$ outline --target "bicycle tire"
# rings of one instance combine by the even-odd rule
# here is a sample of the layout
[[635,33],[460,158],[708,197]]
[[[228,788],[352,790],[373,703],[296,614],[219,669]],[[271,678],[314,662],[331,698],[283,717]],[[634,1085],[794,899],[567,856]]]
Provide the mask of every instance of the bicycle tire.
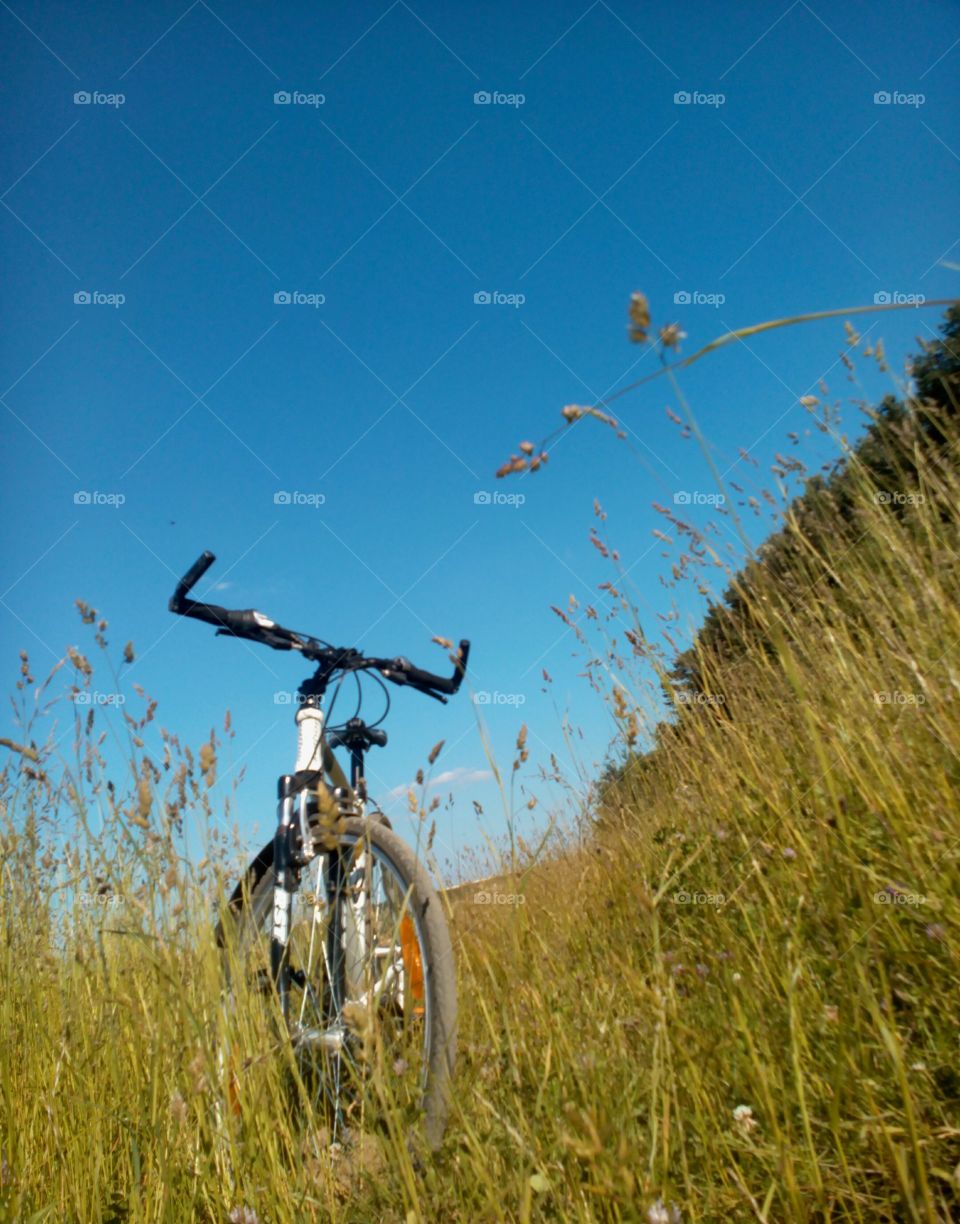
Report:
[[[423,863],[403,840],[386,824],[379,820],[348,818],[343,821],[340,840],[346,846],[369,842],[372,850],[387,861],[409,896],[408,906],[418,926],[422,948],[424,988],[427,999],[427,1055],[421,1103],[422,1134],[431,1150],[436,1150],[442,1141],[449,1109],[451,1085],[456,1059],[457,1001],[455,964],[447,920]],[[237,922],[241,939],[256,937],[258,926],[272,909],[274,882],[272,841],[254,858],[245,876],[245,887],[238,887],[230,907]],[[223,931],[218,929],[219,942],[223,942]]]

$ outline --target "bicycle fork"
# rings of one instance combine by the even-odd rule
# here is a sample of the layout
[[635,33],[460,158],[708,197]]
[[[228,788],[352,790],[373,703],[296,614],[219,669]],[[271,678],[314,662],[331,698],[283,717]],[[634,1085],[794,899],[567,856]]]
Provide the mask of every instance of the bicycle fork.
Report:
[[300,784],[297,775],[306,770],[315,769],[322,749],[323,715],[316,698],[308,698],[297,711],[298,745],[295,775],[281,775],[278,784],[278,817],[274,840],[274,872],[275,878],[270,953],[271,973],[277,989],[283,1017],[288,1020],[291,973],[288,956],[290,936],[292,899],[299,885],[301,867],[312,857],[312,840],[307,809],[308,797],[307,788]]
[[290,978],[288,955],[292,897],[297,888],[299,873],[294,857],[293,837],[294,833],[295,779],[288,774],[279,779],[279,800],[278,821],[274,839],[274,871],[275,875],[270,953],[271,975],[278,992],[283,1018],[288,1019]]
[[[315,849],[308,810],[309,794],[300,777],[303,771],[316,771],[322,758],[323,715],[316,698],[308,697],[297,712],[298,744],[296,775],[282,775],[278,784],[278,818],[274,841],[274,871],[275,877],[270,951],[271,975],[276,986],[283,1016],[289,1021],[290,986],[294,981],[304,989],[303,970],[293,971],[289,963],[292,899],[299,886],[301,869],[314,858]],[[344,934],[342,904],[345,882],[343,862],[339,848],[326,851],[326,910],[328,921],[325,944],[328,995],[325,1008],[325,1023],[335,1023],[340,1016],[346,993],[346,969],[343,942]]]

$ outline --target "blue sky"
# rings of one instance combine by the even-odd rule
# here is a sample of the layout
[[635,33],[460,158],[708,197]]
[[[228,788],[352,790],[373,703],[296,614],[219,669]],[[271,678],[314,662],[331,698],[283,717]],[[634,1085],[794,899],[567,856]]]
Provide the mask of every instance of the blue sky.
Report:
[[[222,639],[165,611],[174,580],[204,547],[217,552],[222,602],[262,609],[286,625],[446,670],[432,633],[474,640],[474,689],[515,697],[482,710],[496,756],[508,769],[520,720],[530,724],[531,771],[553,751],[572,770],[560,723],[569,714],[585,768],[602,759],[612,728],[551,605],[590,601],[610,572],[587,538],[598,496],[650,632],[674,602],[690,624],[703,609],[692,591],[667,591],[658,580],[670,564],[650,532],[663,524],[649,503],[715,487],[703,457],[666,416],[670,388],[657,382],[616,405],[635,451],[589,421],[566,433],[536,477],[497,483],[492,474],[520,440],[550,433],[564,404],[590,402],[656,367],[657,356],[627,343],[626,303],[636,288],[649,295],[655,324],[680,321],[689,350],[726,330],[778,315],[872,302],[878,293],[955,297],[960,133],[956,5],[693,4],[684,8],[573,3],[455,7],[433,3],[221,7],[198,0],[188,7],[3,3],[1,228],[6,268],[2,349],[5,546],[0,627],[11,686],[22,646],[42,673],[83,637],[72,602],[82,597],[109,618],[115,647],[132,638],[140,656],[129,676],[159,700],[158,719],[195,745],[232,710],[241,830],[271,828],[274,775],[292,766],[290,712],[273,699],[303,678],[293,658]],[[838,320],[763,336],[691,368],[682,383],[724,472],[754,486],[808,418],[797,402],[824,375],[836,396],[852,394],[838,363],[843,331]],[[448,745],[438,764],[457,797],[438,833],[450,853],[481,839],[470,799],[484,803],[491,836],[503,831],[472,704],[465,694],[446,707],[396,691],[388,750],[370,761],[375,791],[403,789],[436,739]],[[939,318],[939,311],[877,315],[859,322],[884,341],[896,368]],[[798,448],[814,464],[830,453],[816,434]],[[481,504],[485,492],[522,494],[522,505]],[[738,446],[750,449],[759,475],[738,462]],[[889,388],[878,376],[864,386],[874,396]],[[755,540],[769,521],[746,520]]]

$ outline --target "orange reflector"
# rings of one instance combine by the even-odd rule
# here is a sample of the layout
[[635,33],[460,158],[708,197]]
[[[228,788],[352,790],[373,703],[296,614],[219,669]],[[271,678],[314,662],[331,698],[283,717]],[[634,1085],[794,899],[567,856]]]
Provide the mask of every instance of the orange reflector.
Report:
[[406,979],[406,989],[413,1003],[413,1014],[424,1015],[424,981],[421,949],[413,921],[409,914],[404,914],[401,920],[399,932]]
[[238,1117],[241,1113],[240,1094],[238,1078],[231,1068],[227,1089],[228,1103],[231,1113]]

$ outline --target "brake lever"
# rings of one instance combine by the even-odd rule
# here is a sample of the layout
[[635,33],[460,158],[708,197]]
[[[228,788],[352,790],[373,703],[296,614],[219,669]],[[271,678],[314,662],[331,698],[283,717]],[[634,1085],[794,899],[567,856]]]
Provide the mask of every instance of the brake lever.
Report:
[[381,670],[381,674],[387,679],[399,686],[407,686],[412,687],[417,691],[433,698],[443,704],[447,704],[447,697],[438,693],[431,689],[414,683],[405,673],[386,668]]
[[248,640],[260,643],[279,650],[303,649],[302,643],[273,633],[268,629],[262,628],[249,632],[238,632],[232,629],[221,627],[216,630],[216,636],[232,636],[241,640]]

